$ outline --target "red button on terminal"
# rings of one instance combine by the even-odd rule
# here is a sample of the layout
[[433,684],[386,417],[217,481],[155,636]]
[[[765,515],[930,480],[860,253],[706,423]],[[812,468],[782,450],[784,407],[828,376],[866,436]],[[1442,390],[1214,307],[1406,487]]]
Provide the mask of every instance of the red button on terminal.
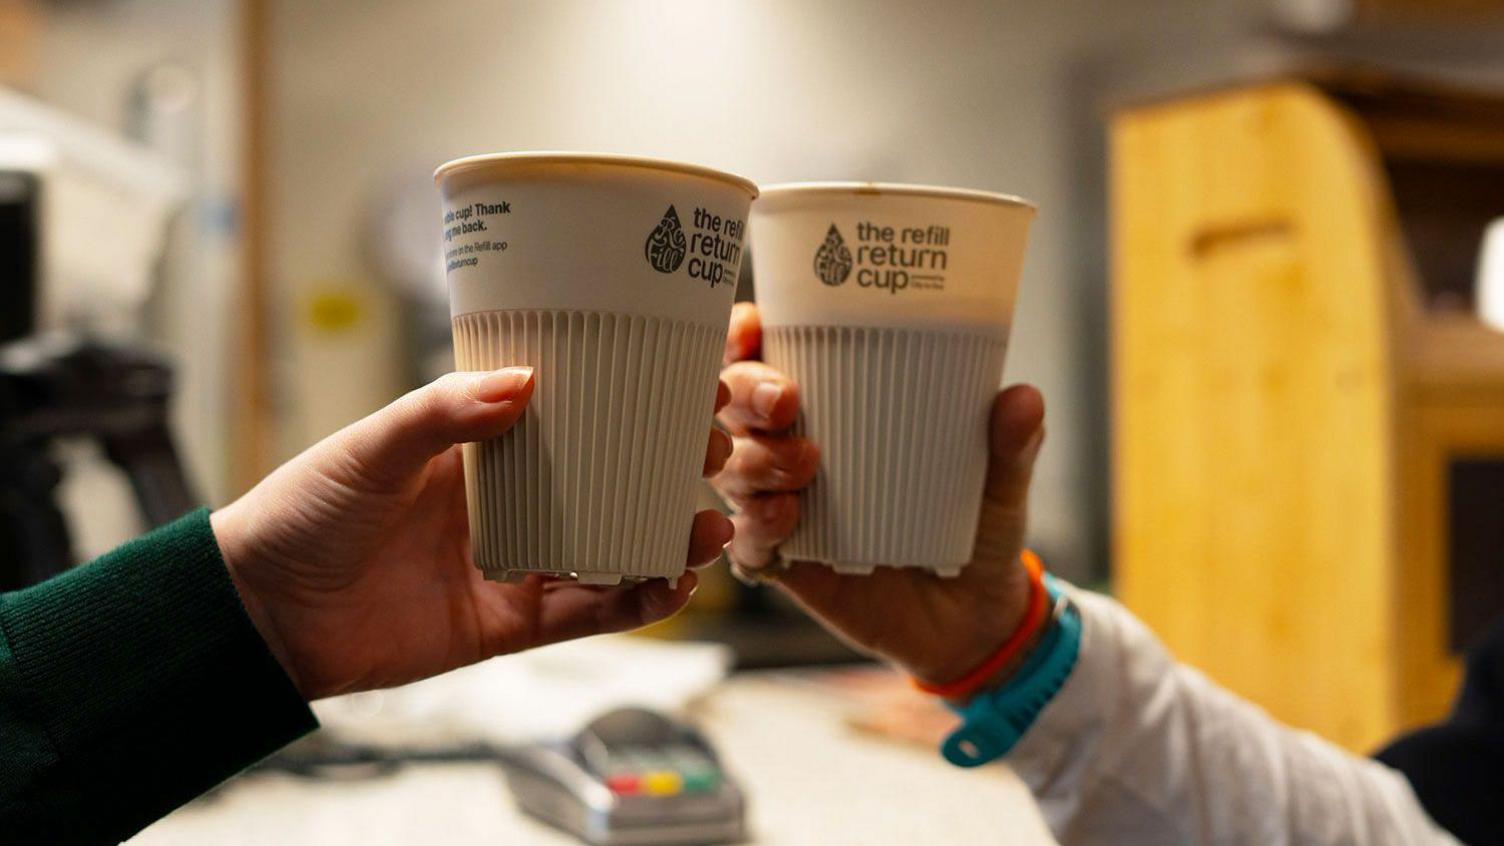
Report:
[[606,786],[615,794],[627,795],[639,793],[641,789],[640,779],[634,775],[617,775],[606,778]]

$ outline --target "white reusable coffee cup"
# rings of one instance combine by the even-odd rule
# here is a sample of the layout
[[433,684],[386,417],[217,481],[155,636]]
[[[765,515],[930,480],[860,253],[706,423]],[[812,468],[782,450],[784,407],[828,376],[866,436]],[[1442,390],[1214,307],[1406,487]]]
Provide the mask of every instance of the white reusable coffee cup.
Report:
[[801,522],[780,551],[786,559],[820,561],[843,573],[869,573],[878,565],[925,568],[952,577],[972,558],[987,461],[987,429],[992,401],[1000,385],[1019,275],[1035,207],[1016,197],[970,190],[873,183],[805,183],[766,187],[752,211],[753,270],[762,323],[764,359],[799,385],[802,411],[795,429],[821,447],[821,466],[813,483],[801,495]]
[[730,310],[740,266],[748,208],[758,189],[747,179],[693,165],[631,157],[566,153],[512,153],[461,158],[441,166],[434,175],[444,199],[443,239],[457,370],[478,371],[519,364],[534,367],[535,392],[521,421],[499,438],[463,447],[472,549],[476,565],[492,580],[514,580],[531,573],[571,576],[596,585],[663,576],[674,582],[684,572],[697,481],[702,469]]

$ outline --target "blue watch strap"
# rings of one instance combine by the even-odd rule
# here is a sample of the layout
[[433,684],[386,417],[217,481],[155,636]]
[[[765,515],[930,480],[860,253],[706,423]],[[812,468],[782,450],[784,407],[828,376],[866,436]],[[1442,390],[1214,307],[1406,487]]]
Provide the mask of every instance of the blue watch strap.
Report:
[[946,738],[941,748],[942,755],[951,763],[963,767],[981,766],[1006,755],[1016,744],[1063,685],[1074,667],[1079,653],[1081,638],[1081,621],[1078,613],[1053,578],[1046,575],[1045,584],[1055,608],[1050,630],[1011,680],[1001,688],[979,694],[964,706],[951,706],[963,719],[962,726]]

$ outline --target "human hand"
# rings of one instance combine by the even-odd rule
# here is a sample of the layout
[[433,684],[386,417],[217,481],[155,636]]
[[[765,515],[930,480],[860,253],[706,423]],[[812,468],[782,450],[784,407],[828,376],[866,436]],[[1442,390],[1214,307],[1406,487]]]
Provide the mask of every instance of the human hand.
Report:
[[[663,579],[601,588],[532,575],[519,585],[487,582],[471,558],[460,444],[500,436],[519,420],[533,390],[532,369],[519,367],[487,372],[449,374],[319,442],[269,475],[243,497],[211,514],[211,522],[232,579],[256,627],[306,699],[401,684],[503,654],[569,639],[634,628],[668,617],[683,607],[697,584],[694,572],[685,573],[674,590]],[[695,515],[686,559],[691,568],[713,562],[732,535],[732,525],[715,511]],[[712,429],[704,469],[706,476],[718,472],[731,451],[726,435]],[[721,384],[716,409],[725,405],[730,393]]]
[[733,312],[722,379],[731,389],[731,401],[717,417],[733,437],[733,452],[713,484],[734,507],[735,537],[727,551],[734,565],[773,582],[822,623],[857,648],[892,662],[923,682],[939,685],[954,681],[981,665],[1018,627],[1029,605],[1029,577],[1020,560],[1026,525],[1027,496],[1034,462],[1043,441],[1043,400],[1036,388],[1017,385],[999,393],[993,406],[989,439],[989,464],[973,559],[956,578],[941,578],[926,570],[881,567],[869,575],[841,575],[820,563],[805,561],[778,562],[778,546],[792,534],[799,518],[798,491],[810,483],[818,470],[819,447],[789,433],[798,413],[798,389],[784,374],[758,361],[762,332],[756,306],[739,303]]

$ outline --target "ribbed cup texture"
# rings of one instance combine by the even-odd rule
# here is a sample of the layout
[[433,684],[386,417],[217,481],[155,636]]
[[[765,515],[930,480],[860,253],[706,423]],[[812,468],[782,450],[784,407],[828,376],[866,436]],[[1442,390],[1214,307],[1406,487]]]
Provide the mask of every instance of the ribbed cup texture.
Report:
[[764,328],[764,360],[793,377],[800,387],[801,415],[795,430],[821,446],[821,469],[814,482],[801,495],[801,518],[795,534],[780,549],[787,558],[821,561],[842,572],[868,573],[876,565],[924,567],[948,575],[956,573],[972,556],[987,459],[987,426],[992,400],[1000,383],[1007,340],[981,333],[841,327],[798,326]]
[[604,313],[557,310],[508,310],[465,314],[453,319],[457,367],[461,370],[483,370],[512,365],[534,366],[535,392],[522,420],[498,439],[466,445],[463,450],[473,556],[488,578],[509,579],[530,573],[575,574],[582,582],[615,583],[622,578],[677,577],[684,571],[695,489],[703,464],[726,330],[681,321]]

